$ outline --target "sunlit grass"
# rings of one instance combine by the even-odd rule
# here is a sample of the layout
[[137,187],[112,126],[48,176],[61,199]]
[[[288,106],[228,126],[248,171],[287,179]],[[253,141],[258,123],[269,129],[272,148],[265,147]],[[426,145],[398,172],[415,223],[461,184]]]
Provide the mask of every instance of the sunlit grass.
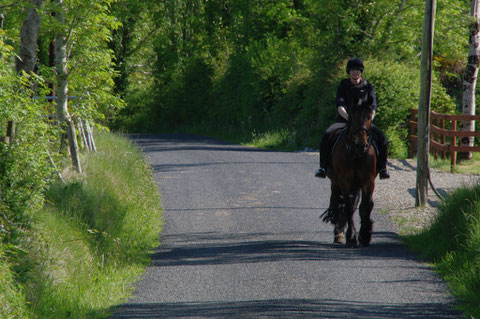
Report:
[[411,248],[421,251],[423,255],[434,263],[434,267],[445,280],[460,303],[460,309],[466,312],[467,318],[480,318],[480,184],[470,188],[460,188],[449,195],[439,208],[439,212],[434,222],[427,228],[418,234],[405,236]]
[[251,136],[251,138],[247,139],[242,143],[243,145],[252,146],[265,149],[286,150],[295,150],[296,145],[295,142],[295,135],[287,129],[283,129],[281,130],[269,131],[262,133],[257,133],[254,131]]
[[84,160],[86,176],[71,178],[66,185],[56,184],[47,195],[48,202],[44,210],[36,215],[34,229],[27,245],[31,252],[27,258],[34,260],[35,265],[30,273],[31,279],[26,287],[32,318],[103,318],[109,314],[111,307],[124,301],[131,292],[133,283],[149,262],[148,252],[158,244],[158,237],[161,227],[161,210],[158,189],[153,180],[151,171],[137,149],[126,139],[113,135],[104,133],[97,136],[98,153],[89,153]]

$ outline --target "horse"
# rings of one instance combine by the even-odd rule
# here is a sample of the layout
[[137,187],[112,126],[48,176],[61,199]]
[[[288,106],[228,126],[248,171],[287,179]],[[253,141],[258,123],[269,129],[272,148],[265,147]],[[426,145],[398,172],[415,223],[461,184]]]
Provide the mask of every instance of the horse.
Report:
[[[370,102],[359,98],[354,107],[349,108],[348,122],[344,128],[337,129],[329,138],[331,154],[327,171],[327,176],[331,182],[331,194],[329,207],[321,216],[324,222],[330,222],[335,225],[334,230],[334,243],[345,244],[351,247],[358,247],[358,241],[363,246],[368,246],[371,242],[373,223],[369,216],[374,206],[373,195],[377,173],[376,166],[376,150],[373,144],[370,129],[372,122],[373,109]],[[361,227],[357,242],[357,234],[353,217],[354,213],[358,206],[361,194],[361,200],[359,211],[361,222]],[[345,234],[347,223],[348,227]]]

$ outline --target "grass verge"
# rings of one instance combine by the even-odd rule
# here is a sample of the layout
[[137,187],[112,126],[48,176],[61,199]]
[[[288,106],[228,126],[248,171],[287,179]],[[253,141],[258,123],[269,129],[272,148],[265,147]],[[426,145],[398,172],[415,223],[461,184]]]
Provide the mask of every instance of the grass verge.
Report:
[[[126,139],[112,134],[102,133],[96,137],[98,152],[87,154],[84,159],[85,174],[81,176],[71,176],[66,184],[54,184],[47,193],[44,209],[33,216],[33,228],[23,240],[24,253],[21,258],[20,269],[16,269],[17,280],[0,275],[0,284],[6,282],[11,289],[6,293],[12,301],[8,304],[18,307],[10,318],[104,318],[110,314],[112,307],[124,301],[131,293],[133,283],[149,262],[149,253],[158,243],[158,235],[161,229],[161,203],[158,189],[153,180],[151,170],[137,149]],[[14,267],[0,263],[0,267]]]
[[[480,153],[474,152],[472,160],[461,160],[457,161],[454,169],[454,173],[469,174],[480,174]],[[449,157],[445,159],[440,159],[442,158],[435,159],[431,155],[430,160],[431,167],[442,170],[443,171],[450,172],[451,166],[451,161]]]
[[459,309],[465,312],[466,318],[480,318],[480,184],[470,188],[460,188],[450,194],[439,208],[438,215],[433,223],[418,234],[405,236],[410,247],[414,250],[420,251],[424,257],[433,262],[433,266],[444,279],[459,302]]

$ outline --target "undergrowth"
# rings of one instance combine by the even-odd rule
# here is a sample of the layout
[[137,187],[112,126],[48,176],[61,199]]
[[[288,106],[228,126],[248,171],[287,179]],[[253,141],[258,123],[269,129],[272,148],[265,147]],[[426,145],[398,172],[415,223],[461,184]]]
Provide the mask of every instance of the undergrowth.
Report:
[[467,318],[480,318],[480,183],[470,188],[460,188],[450,194],[439,208],[439,212],[433,224],[418,234],[406,236],[410,247],[421,252],[424,257],[432,261],[437,272],[443,277],[458,300],[460,310],[464,311]]

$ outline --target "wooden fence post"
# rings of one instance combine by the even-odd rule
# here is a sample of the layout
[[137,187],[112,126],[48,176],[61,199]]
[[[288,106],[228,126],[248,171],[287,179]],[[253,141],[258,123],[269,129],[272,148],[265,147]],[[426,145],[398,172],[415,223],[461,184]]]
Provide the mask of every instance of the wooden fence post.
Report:
[[87,120],[83,120],[86,134],[86,138],[89,145],[91,151],[96,152],[97,152],[97,150],[93,135],[93,131]]
[[[451,157],[451,167],[450,171],[453,173],[456,163],[456,152],[453,147],[451,153],[450,151]],[[452,130],[455,131],[457,130],[457,120],[453,120],[452,123]],[[452,136],[452,144],[451,144],[454,148],[456,145],[456,136]]]

